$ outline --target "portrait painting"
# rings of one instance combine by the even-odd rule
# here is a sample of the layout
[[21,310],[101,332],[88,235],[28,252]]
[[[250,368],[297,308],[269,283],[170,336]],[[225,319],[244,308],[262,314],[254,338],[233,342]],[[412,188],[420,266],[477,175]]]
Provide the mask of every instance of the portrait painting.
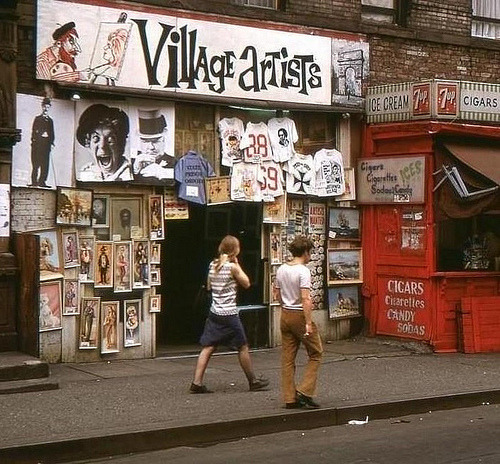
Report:
[[151,266],[150,271],[150,285],[153,286],[160,286],[161,284],[161,275],[160,268],[156,266]]
[[56,225],[91,226],[92,202],[93,191],[88,189],[82,189],[57,187],[56,214]]
[[60,279],[57,280],[41,282],[39,292],[39,332],[62,329],[61,313],[62,293],[62,284]]
[[357,316],[361,315],[360,298],[360,285],[338,285],[333,287],[328,287],[328,296],[329,318],[333,319],[337,318]]
[[161,244],[152,242],[151,244],[150,263],[153,264],[160,264],[161,256]]
[[64,268],[69,268],[76,267],[80,264],[79,257],[79,250],[78,235],[76,231],[70,231],[66,232],[62,232],[63,254],[64,264]]
[[133,288],[149,288],[150,286],[149,278],[150,256],[150,242],[147,240],[133,240]]
[[101,301],[101,353],[104,354],[119,352],[119,337],[118,326],[120,303],[119,301]]
[[94,265],[95,241],[95,236],[91,235],[79,235],[78,239],[80,267],[79,272],[79,280],[87,282],[93,282],[95,273]]
[[128,113],[128,105],[122,102],[91,102],[81,100],[76,103],[76,126],[75,135],[76,139],[74,144],[76,179],[81,182],[120,182],[129,181],[133,179],[130,157],[129,136],[130,130],[130,123]]
[[80,310],[79,303],[79,283],[78,279],[64,279],[64,296],[63,315],[78,315]]
[[132,270],[131,245],[132,245],[130,241],[113,242],[114,270],[113,269],[114,278],[114,292],[128,292],[132,290],[132,276],[133,268]]
[[162,195],[149,195],[149,214],[150,240],[160,240],[164,239],[165,235],[164,222],[164,208]]
[[81,300],[79,333],[79,349],[97,349],[99,340],[98,338],[99,330],[100,301],[100,297],[83,297]]
[[282,248],[281,233],[276,233],[272,232],[274,233],[270,233],[270,264],[272,265],[277,264],[281,264],[282,260]]
[[159,295],[151,295],[150,298],[150,305],[149,312],[153,313],[157,313],[161,312],[161,295],[157,294]]
[[360,240],[360,213],[358,209],[350,208],[333,207],[329,209],[328,238],[334,240]]
[[48,189],[54,189],[58,186],[73,187],[73,148],[74,126],[74,103],[67,100],[52,99],[33,95],[17,94],[17,128],[21,129],[23,135],[20,141],[13,146],[11,184],[16,187],[28,187]]
[[61,277],[63,268],[60,251],[60,237],[59,232],[53,229],[33,233],[40,237],[40,280],[45,280],[57,277]]
[[138,299],[133,300],[124,300],[124,347],[129,347],[141,345],[141,326],[142,300]]
[[328,281],[329,284],[346,283],[362,283],[362,273],[361,248],[355,249],[329,249],[327,253],[328,269],[327,267]]
[[113,288],[113,242],[109,241],[96,241],[95,246],[94,273],[94,288]]
[[132,238],[143,236],[142,229],[142,197],[135,196],[137,197],[121,198],[111,198],[111,222],[110,226],[111,232],[111,236],[116,240],[129,240]]
[[110,219],[110,195],[94,195],[93,199],[92,208],[92,226],[96,228],[105,228],[109,227]]

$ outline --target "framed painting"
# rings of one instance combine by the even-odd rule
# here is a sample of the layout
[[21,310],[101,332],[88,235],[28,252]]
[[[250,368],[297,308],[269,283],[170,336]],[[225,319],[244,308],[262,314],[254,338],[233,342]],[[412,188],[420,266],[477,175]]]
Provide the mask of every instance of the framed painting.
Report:
[[124,240],[129,240],[134,237],[143,237],[142,220],[142,196],[133,196],[135,197],[123,198],[111,198],[111,220],[110,227],[112,239],[117,241]]
[[165,236],[164,221],[164,207],[162,195],[149,195],[149,235],[151,240],[163,240]]
[[95,269],[94,268],[95,244],[95,236],[91,235],[81,235],[78,237],[79,247],[79,256],[80,264],[79,277],[80,281],[89,282],[93,282],[94,280]]
[[62,296],[62,283],[60,279],[57,280],[41,282],[39,292],[39,332],[63,329],[62,328],[61,314]]
[[53,229],[37,232],[32,232],[40,237],[40,280],[45,280],[62,277],[62,272],[63,270],[60,249],[60,236],[57,230]]
[[231,176],[222,176],[218,177],[206,177],[204,181],[205,182],[206,200],[206,205],[214,205],[228,203],[232,201],[230,197],[230,188]]
[[362,281],[362,253],[361,248],[343,248],[341,249],[329,249],[327,253],[327,266],[328,284],[361,283]]
[[263,202],[263,223],[273,223],[282,224],[286,223],[286,210],[287,198],[286,193],[278,197],[272,202]]
[[114,292],[128,292],[132,290],[132,250],[131,252],[132,244],[130,241],[113,242],[113,253],[114,261],[113,259]]
[[329,318],[331,319],[356,316],[361,316],[360,297],[360,285],[343,285],[341,286],[328,287],[328,298]]
[[62,232],[63,251],[64,263],[64,268],[69,268],[76,267],[80,264],[79,257],[79,251],[78,236],[76,231],[72,231],[68,232]]
[[79,349],[97,349],[99,340],[98,337],[99,329],[100,297],[85,297],[81,299],[80,321],[79,332]]
[[133,240],[133,281],[132,285],[134,289],[146,288],[150,287],[149,277],[150,257],[150,244],[149,240]]
[[150,285],[153,286],[160,286],[161,284],[161,275],[160,268],[156,266],[151,266],[150,273]]
[[161,312],[161,295],[159,294],[157,295],[151,295],[150,298],[150,303],[149,312],[152,313],[157,313]]
[[91,226],[91,222],[93,203],[93,191],[89,189],[81,189],[62,187],[57,187],[56,206],[56,224],[61,225],[84,226]]
[[63,315],[78,315],[80,307],[79,306],[79,283],[78,279],[64,279],[64,296]]
[[97,228],[109,228],[110,222],[110,195],[94,195],[93,199],[92,208],[92,227]]
[[360,213],[358,209],[350,208],[332,207],[329,208],[328,229],[328,238],[334,240],[360,240]]
[[160,264],[161,256],[161,244],[159,243],[151,243],[150,256],[150,260],[151,264]]
[[141,346],[141,310],[142,300],[138,299],[133,300],[124,300],[124,347]]
[[270,264],[273,265],[282,263],[282,246],[281,233],[270,233]]
[[96,241],[95,248],[94,273],[95,274],[94,285],[95,288],[113,288],[113,242],[109,241]]
[[118,337],[118,318],[120,306],[120,301],[101,301],[101,353],[104,354],[119,352]]

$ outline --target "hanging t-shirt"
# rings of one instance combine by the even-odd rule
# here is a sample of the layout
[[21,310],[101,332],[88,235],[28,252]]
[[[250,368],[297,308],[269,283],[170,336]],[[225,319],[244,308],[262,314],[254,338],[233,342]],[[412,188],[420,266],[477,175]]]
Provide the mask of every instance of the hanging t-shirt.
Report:
[[263,178],[261,173],[260,164],[241,162],[234,165],[232,169],[231,180],[231,199],[238,201],[250,201],[257,202],[262,201],[261,183]]
[[206,204],[206,196],[204,182],[204,178],[215,176],[215,172],[209,162],[199,154],[193,151],[188,151],[176,164],[174,170],[175,180],[180,183],[179,188],[178,197],[187,201],[200,204]]
[[312,155],[305,155],[297,153],[294,153],[291,159],[284,166],[286,173],[286,190],[290,193],[306,195],[315,195],[315,180],[314,159]]
[[298,136],[295,124],[292,119],[286,117],[284,118],[273,118],[268,121],[268,126],[269,136],[273,154],[274,161],[279,162],[284,162],[290,159],[295,151],[294,148],[294,143],[298,141]]
[[272,160],[272,151],[269,139],[268,129],[266,124],[262,122],[256,124],[248,122],[240,143],[240,147],[243,151],[243,158],[246,163],[259,163],[262,161],[268,161]]
[[316,175],[315,180],[316,195],[321,196],[334,196],[343,194],[345,190],[345,181],[342,157],[341,153],[334,149],[321,149],[314,155],[315,165],[315,171]]
[[263,201],[274,201],[276,197],[283,195],[283,179],[282,170],[279,164],[273,161],[261,162],[260,167],[262,175],[261,186],[262,197]]
[[240,149],[240,144],[241,138],[244,132],[244,126],[242,121],[238,118],[225,118],[220,120],[218,125],[221,142],[222,155],[221,164],[225,166],[231,167],[233,163],[241,161],[242,157]]

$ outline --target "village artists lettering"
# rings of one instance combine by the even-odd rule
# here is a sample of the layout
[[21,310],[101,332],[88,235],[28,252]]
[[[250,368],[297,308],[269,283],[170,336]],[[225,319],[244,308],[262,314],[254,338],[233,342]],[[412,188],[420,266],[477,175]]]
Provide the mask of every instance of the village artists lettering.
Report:
[[[183,86],[188,89],[197,89],[201,82],[211,91],[221,94],[226,90],[227,80],[236,80],[240,88],[247,92],[261,92],[270,88],[295,89],[301,94],[306,95],[313,89],[322,87],[321,68],[315,61],[314,55],[302,55],[290,54],[287,48],[262,52],[250,45],[246,46],[238,57],[233,49],[225,51],[220,54],[210,54],[206,46],[198,45],[198,29],[188,30],[187,26],[179,27],[179,32],[175,31],[175,26],[159,23],[161,34],[155,44],[151,42],[151,34],[148,35],[148,20],[133,19],[138,28],[147,72],[149,85],[174,89]],[[245,69],[237,73],[235,69],[237,64],[242,63]],[[166,75],[160,75],[159,69],[166,69]],[[168,61],[168,66],[163,66],[164,59]]]

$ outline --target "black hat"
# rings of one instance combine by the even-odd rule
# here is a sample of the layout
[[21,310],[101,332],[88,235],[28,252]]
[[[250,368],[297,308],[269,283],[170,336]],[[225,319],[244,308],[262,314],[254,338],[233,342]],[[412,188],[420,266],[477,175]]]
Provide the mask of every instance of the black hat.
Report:
[[42,104],[43,105],[51,105],[51,101],[50,98],[46,97],[44,99],[43,97]]
[[127,114],[123,111],[115,107],[111,107],[101,104],[95,104],[90,106],[84,111],[80,117],[76,134],[76,138],[81,145],[85,147],[87,140],[87,135],[100,125],[108,125],[116,128],[117,135],[123,137],[124,141],[129,133],[129,120]]
[[69,31],[75,28],[75,23],[73,22],[68,22],[55,30],[52,35],[53,40],[57,41],[60,38]]
[[139,121],[139,132],[141,137],[157,136],[163,132],[167,125],[164,117],[158,109],[138,109]]

